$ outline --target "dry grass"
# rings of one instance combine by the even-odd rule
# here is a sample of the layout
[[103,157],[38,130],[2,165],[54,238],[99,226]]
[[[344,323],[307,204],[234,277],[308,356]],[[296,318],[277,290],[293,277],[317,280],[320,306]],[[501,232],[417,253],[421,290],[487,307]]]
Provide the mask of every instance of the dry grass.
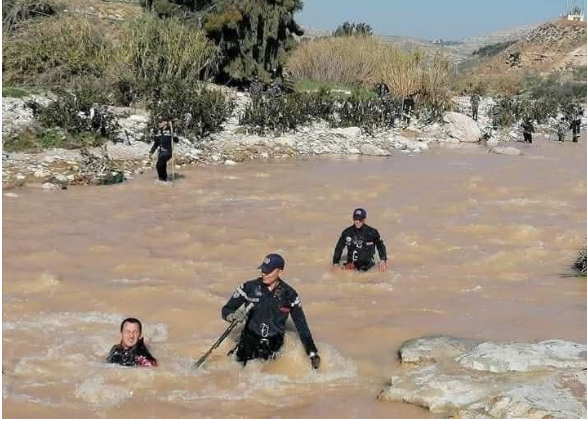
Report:
[[288,68],[295,80],[311,80],[324,83],[351,84],[371,88],[380,82],[386,83],[392,95],[403,99],[411,94],[419,93],[421,98],[433,109],[446,109],[454,84],[455,68],[446,57],[439,55],[429,59],[418,51],[411,52],[400,49],[385,43],[376,37],[331,37],[303,43],[293,52],[287,64]]
[[116,23],[101,21],[94,16],[86,17],[68,13],[60,15],[28,21],[19,25],[18,30],[4,33],[3,52],[3,84],[8,85],[31,85],[52,88],[57,87],[72,89],[84,82],[99,81],[104,91],[112,88],[122,81],[131,85],[136,93],[148,91],[159,84],[171,79],[198,80],[203,69],[211,64],[216,56],[215,49],[206,38],[203,32],[186,25],[177,19],[158,19],[148,15],[142,15],[127,22]]
[[114,48],[106,39],[102,32],[98,31],[88,20],[72,16],[53,17],[27,22],[21,25],[20,29],[10,34],[4,33],[3,52],[3,83],[32,83],[41,85],[66,83],[73,79],[90,76],[102,77],[112,58]]
[[384,43],[375,37],[330,37],[302,43],[293,51],[288,60],[286,66],[295,80],[313,80],[319,82],[332,82],[340,84],[358,84],[363,85],[373,81],[376,73],[380,54],[386,47]]

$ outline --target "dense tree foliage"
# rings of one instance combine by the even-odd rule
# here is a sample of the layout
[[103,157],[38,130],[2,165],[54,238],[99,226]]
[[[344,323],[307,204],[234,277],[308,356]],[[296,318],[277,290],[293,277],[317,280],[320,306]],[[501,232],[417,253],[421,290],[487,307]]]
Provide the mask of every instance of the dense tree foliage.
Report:
[[143,4],[147,9],[163,17],[181,14],[188,19],[196,21],[198,26],[203,28],[209,37],[217,46],[220,54],[215,72],[219,81],[228,81],[240,83],[249,81],[257,77],[266,82],[272,73],[280,74],[285,58],[285,53],[295,45],[294,34],[299,36],[303,34],[301,27],[294,21],[294,13],[302,8],[302,0],[143,0]]
[[373,31],[371,26],[366,23],[351,23],[347,21],[341,25],[334,31],[332,35],[336,37],[351,36],[369,36],[373,35]]

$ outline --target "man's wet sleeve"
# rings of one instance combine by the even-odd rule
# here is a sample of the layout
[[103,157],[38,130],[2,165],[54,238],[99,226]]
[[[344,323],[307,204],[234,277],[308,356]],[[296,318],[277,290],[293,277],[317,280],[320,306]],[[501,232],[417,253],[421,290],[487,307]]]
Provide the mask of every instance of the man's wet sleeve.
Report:
[[108,356],[107,355],[106,362],[108,363],[117,364],[121,364],[122,362],[122,356],[118,345],[114,345],[111,349]]
[[345,235],[344,231],[343,231],[335,247],[333,258],[333,265],[337,264],[339,263],[342,256],[342,253],[344,249],[345,245]]
[[247,300],[247,295],[245,291],[245,286],[244,284],[238,287],[226,304],[222,307],[221,315],[224,320],[226,320],[227,316],[235,311],[244,304]]
[[311,332],[306,320],[306,318],[301,306],[301,302],[298,296],[292,305],[290,313],[296,327],[298,334],[307,354],[318,351],[313,340]]
[[160,140],[159,136],[154,136],[154,142],[152,147],[150,151],[150,154],[154,153],[159,146],[160,144]]
[[376,229],[376,238],[375,243],[379,254],[380,260],[387,260],[387,252],[385,244],[378,231]]

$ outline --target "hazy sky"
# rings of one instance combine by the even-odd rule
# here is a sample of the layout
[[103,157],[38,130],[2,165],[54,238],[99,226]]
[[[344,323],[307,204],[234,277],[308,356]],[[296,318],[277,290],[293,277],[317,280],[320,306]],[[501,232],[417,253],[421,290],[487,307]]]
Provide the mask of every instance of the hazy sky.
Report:
[[[557,17],[566,8],[567,0],[304,0],[304,10],[297,15],[298,22],[305,26],[318,29],[333,30],[344,21],[369,23],[377,34],[407,36],[428,39],[441,38],[447,40],[485,34],[498,30],[529,23],[539,23]],[[576,0],[578,5],[583,6],[584,0]]]

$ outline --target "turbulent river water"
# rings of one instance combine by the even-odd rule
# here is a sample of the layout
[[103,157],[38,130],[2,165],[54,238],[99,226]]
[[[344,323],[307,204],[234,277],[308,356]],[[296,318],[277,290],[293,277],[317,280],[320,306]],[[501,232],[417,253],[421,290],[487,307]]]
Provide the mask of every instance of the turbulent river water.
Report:
[[[26,187],[3,197],[3,284],[2,289],[3,417],[124,417],[432,417],[428,410],[401,403],[380,402],[375,399],[398,365],[397,350],[402,341],[423,335],[445,334],[491,340],[541,340],[558,338],[587,343],[587,282],[573,277],[564,277],[587,235],[587,144],[540,142],[522,148],[526,156],[487,155],[483,149],[455,150],[436,149],[416,157],[399,154],[389,158],[327,157],[185,169],[173,188],[155,184],[151,173],[121,185],[105,187],[74,187],[66,191],[46,192]],[[226,354],[235,344],[236,330],[199,371],[190,368],[226,328],[219,311],[238,285],[257,276],[256,268],[269,252],[280,252],[286,259],[285,279],[300,293],[308,321],[322,357],[323,367],[313,373],[292,324],[279,360],[264,364],[252,363],[243,369]],[[360,206],[368,209],[368,224],[378,228],[387,245],[392,267],[387,273],[331,274],[329,270],[333,248],[342,229],[350,225],[352,209]],[[103,363],[111,346],[119,341],[119,322],[129,315],[143,320],[146,342],[161,364],[155,369],[119,368]]]

